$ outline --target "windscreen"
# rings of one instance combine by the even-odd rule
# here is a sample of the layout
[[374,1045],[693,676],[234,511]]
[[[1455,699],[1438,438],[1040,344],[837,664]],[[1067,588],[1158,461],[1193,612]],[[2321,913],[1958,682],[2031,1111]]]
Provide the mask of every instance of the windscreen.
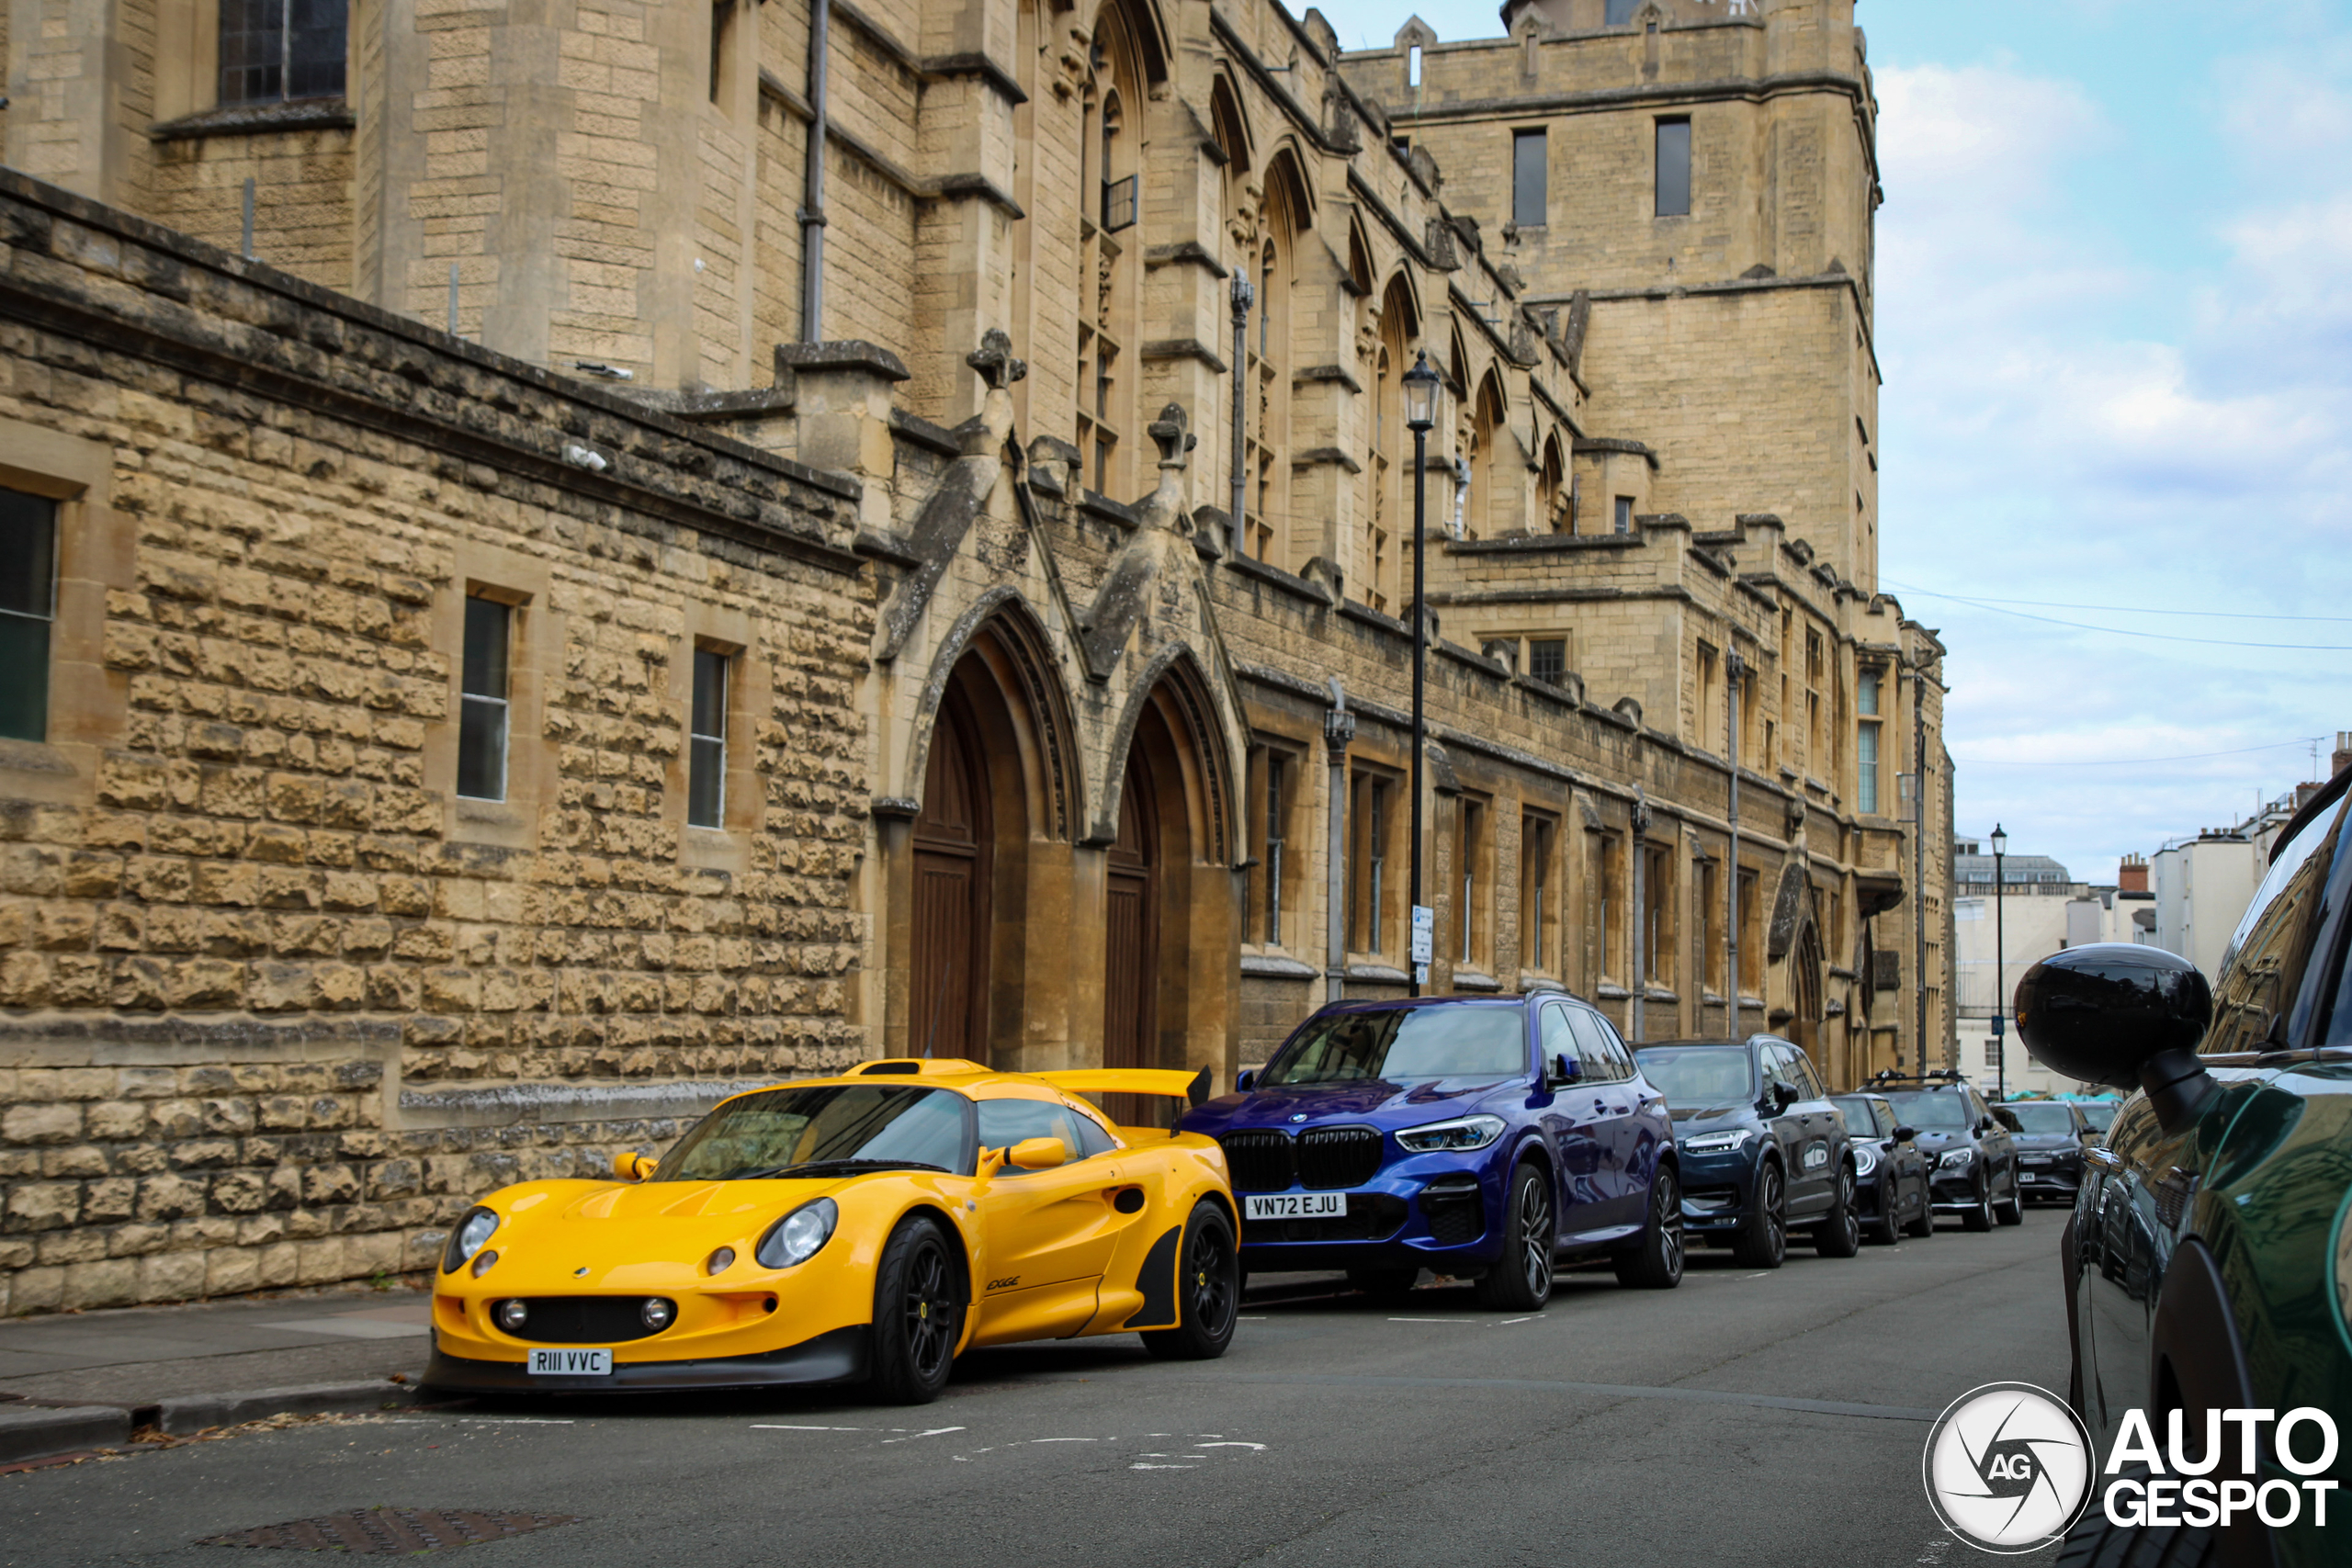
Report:
[[1969,1125],[1965,1100],[1957,1093],[1919,1090],[1908,1091],[1891,1091],[1885,1096],[1905,1124],[1923,1130],[1941,1132],[1964,1131]]
[[1311,1021],[1277,1055],[1257,1080],[1260,1087],[1295,1086],[1375,1079],[1397,1083],[1452,1077],[1498,1077],[1529,1072],[1524,1018],[1519,1008],[1449,1006],[1340,1013]]
[[965,1098],[944,1089],[860,1084],[782,1089],[730,1100],[695,1126],[659,1164],[656,1180],[755,1179],[799,1174],[842,1174],[864,1168],[921,1168],[967,1173]]
[[1748,1052],[1741,1046],[1650,1047],[1635,1052],[1637,1063],[1649,1081],[1665,1093],[1671,1106],[1686,1108],[1725,1106],[1751,1101],[1758,1096]]
[[1879,1125],[1871,1100],[1859,1097],[1838,1097],[1832,1101],[1843,1113],[1849,1134],[1860,1136],[1884,1136],[1892,1134],[1892,1128]]
[[2075,1128],[2072,1115],[2066,1105],[2051,1102],[2015,1102],[2005,1106],[2018,1120],[2021,1131],[2028,1134],[2071,1135]]

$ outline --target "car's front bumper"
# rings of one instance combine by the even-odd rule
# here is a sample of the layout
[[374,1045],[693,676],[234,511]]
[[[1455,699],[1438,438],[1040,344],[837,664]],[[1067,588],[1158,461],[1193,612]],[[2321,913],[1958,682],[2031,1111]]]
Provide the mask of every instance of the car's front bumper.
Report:
[[434,1349],[422,1382],[426,1388],[442,1393],[597,1393],[861,1382],[869,1375],[870,1325],[834,1329],[796,1346],[767,1353],[719,1358],[617,1362],[609,1377],[531,1375],[526,1362],[458,1358]]
[[2081,1183],[2081,1166],[2078,1160],[2045,1166],[2021,1164],[2018,1174],[2021,1195],[2027,1199],[2072,1201],[2077,1193]]
[[1500,1252],[1504,1171],[1490,1149],[1474,1154],[1427,1154],[1402,1158],[1375,1171],[1370,1179],[1348,1190],[1349,1213],[1345,1219],[1327,1221],[1248,1220],[1248,1199],[1258,1194],[1237,1190],[1235,1197],[1244,1214],[1238,1254],[1243,1269],[1257,1272],[1342,1269],[1428,1268],[1438,1273],[1479,1269],[1493,1263]]
[[1712,1235],[1728,1238],[1747,1220],[1752,1205],[1757,1151],[1753,1142],[1747,1147],[1717,1153],[1694,1153],[1678,1145],[1679,1174],[1681,1185],[1683,1219],[1686,1235],[1702,1240]]

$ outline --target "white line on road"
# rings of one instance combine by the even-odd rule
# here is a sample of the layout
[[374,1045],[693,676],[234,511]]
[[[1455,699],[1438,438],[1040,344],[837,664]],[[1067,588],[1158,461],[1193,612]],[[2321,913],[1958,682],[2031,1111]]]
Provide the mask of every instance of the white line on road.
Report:
[[784,1424],[752,1424],[752,1429],[806,1431],[818,1432],[854,1432],[870,1430],[863,1427]]
[[1430,1317],[1389,1317],[1387,1321],[1399,1323],[1474,1325],[1478,1320],[1448,1319]]
[[962,1431],[967,1429],[960,1426],[929,1429],[910,1433],[907,1436],[885,1439],[885,1443],[897,1443],[915,1440],[920,1438]]

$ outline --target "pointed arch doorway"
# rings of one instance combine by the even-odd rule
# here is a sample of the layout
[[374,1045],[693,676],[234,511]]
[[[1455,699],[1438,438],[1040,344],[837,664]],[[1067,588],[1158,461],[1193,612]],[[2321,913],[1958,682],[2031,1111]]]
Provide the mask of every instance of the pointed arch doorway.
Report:
[[[1117,837],[1108,852],[1106,878],[1103,1066],[1111,1068],[1158,1066],[1157,1017],[1158,954],[1162,871],[1159,855],[1163,836],[1157,819],[1159,806],[1148,757],[1139,745],[1131,756],[1122,787]],[[1148,1111],[1148,1102],[1140,1096],[1107,1096],[1105,1107],[1114,1118],[1129,1125]]]
[[913,898],[910,981],[911,997],[910,1050],[913,1055],[989,1060],[986,1000],[993,907],[992,824],[986,770],[970,704],[952,689],[942,708],[926,762],[922,805],[913,825]]

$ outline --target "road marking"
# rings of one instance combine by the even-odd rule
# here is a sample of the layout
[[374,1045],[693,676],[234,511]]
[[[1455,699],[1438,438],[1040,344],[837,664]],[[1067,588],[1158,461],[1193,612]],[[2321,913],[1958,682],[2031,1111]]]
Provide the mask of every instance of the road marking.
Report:
[[1478,1320],[1451,1319],[1430,1317],[1389,1317],[1387,1321],[1397,1323],[1476,1325]]
[[1738,1277],[1743,1280],[1758,1280],[1767,1278],[1771,1271],[1764,1270]]
[[1161,1471],[1165,1470],[1186,1471],[1198,1468],[1198,1465],[1164,1463],[1157,1464],[1136,1462],[1130,1465],[1130,1471]]
[[1086,1443],[1102,1440],[1095,1438],[1046,1438],[1030,1440],[1031,1442],[1040,1444],[1046,1443],[1077,1442]]
[[1540,1320],[1544,1314],[1540,1314],[1501,1321],[1498,1325],[1510,1325]]
[[910,1441],[928,1437],[963,1431],[967,1428],[960,1426],[946,1427],[912,1432],[904,1437],[884,1439],[885,1443],[897,1443]]
[[1225,1440],[1223,1441],[1205,1442],[1196,1445],[1203,1449],[1231,1447],[1246,1448],[1258,1451],[1263,1451],[1267,1445],[1258,1443],[1237,1440]]
[[1452,1388],[1592,1394],[1620,1398],[1653,1398],[1678,1401],[1743,1405],[1827,1415],[1931,1423],[1942,1415],[1939,1410],[1794,1398],[1711,1390],[1635,1385],[1617,1385],[1542,1380],[1260,1373],[1237,1373],[1212,1380],[1266,1384],[1382,1388]]
[[466,1424],[514,1425],[571,1425],[576,1423],[570,1419],[518,1417],[459,1417]]
[[782,1424],[752,1424],[752,1429],[786,1430],[820,1432],[854,1432],[870,1430],[865,1427]]

